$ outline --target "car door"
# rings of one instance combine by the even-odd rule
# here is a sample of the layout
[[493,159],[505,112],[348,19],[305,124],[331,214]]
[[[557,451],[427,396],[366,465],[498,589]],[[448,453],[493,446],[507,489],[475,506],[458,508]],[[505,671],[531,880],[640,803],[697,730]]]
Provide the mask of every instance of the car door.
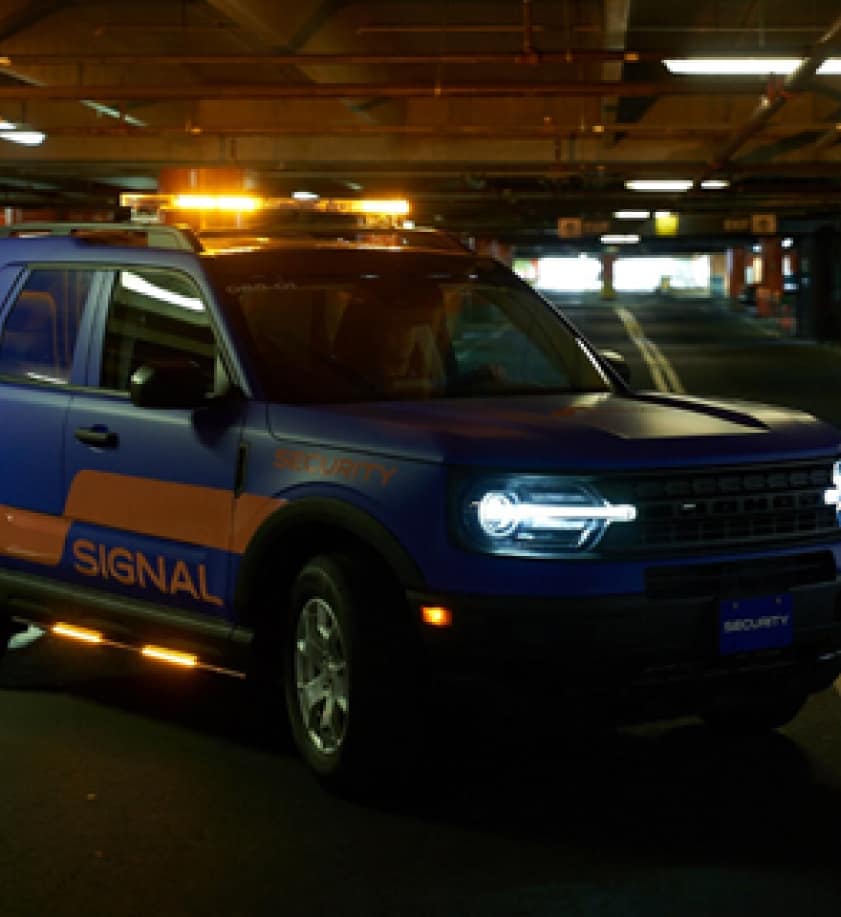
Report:
[[66,515],[73,521],[66,572],[75,582],[219,619],[228,616],[229,543],[244,402],[222,396],[197,409],[138,407],[129,398],[130,377],[138,367],[159,361],[190,360],[202,369],[209,393],[227,387],[227,374],[206,304],[197,285],[185,272],[176,269],[139,266],[114,271],[98,339],[92,344],[89,386],[75,393],[69,409],[65,435]]
[[59,573],[69,526],[64,514],[63,445],[65,423],[74,385],[81,378],[92,294],[98,273],[90,267],[37,264],[4,269],[17,273],[7,302],[0,315],[0,534],[0,567],[51,577]]

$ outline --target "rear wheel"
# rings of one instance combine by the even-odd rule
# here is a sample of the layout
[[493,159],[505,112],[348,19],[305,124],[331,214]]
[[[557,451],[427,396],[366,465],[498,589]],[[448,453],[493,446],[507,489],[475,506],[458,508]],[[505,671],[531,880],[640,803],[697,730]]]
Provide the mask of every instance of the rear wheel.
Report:
[[369,776],[403,768],[407,741],[412,734],[416,716],[414,655],[400,633],[401,609],[389,603],[399,601],[396,592],[384,587],[374,571],[358,559],[342,554],[318,555],[306,563],[292,586],[288,637],[285,643],[284,675],[286,703],[293,739],[304,760],[324,781],[339,786],[357,785]]

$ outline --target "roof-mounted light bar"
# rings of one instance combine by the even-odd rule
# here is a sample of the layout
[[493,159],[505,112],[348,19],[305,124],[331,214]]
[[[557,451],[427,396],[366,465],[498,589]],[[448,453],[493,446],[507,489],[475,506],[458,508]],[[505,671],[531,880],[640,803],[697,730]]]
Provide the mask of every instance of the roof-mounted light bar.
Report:
[[299,192],[289,197],[264,197],[242,193],[144,193],[128,192],[120,195],[120,204],[146,219],[172,212],[212,214],[252,215],[267,211],[278,211],[341,215],[358,215],[362,221],[378,221],[392,225],[393,221],[404,218],[411,213],[411,202],[402,198],[321,198],[315,192]]

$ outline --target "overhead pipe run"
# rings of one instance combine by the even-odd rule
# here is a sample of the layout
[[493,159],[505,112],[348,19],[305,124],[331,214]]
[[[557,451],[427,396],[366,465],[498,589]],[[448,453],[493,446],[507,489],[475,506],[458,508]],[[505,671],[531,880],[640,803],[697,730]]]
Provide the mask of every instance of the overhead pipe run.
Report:
[[809,54],[792,74],[779,84],[773,84],[762,97],[748,120],[725,145],[715,152],[707,170],[699,181],[703,181],[712,174],[726,167],[733,155],[771,119],[786,103],[791,96],[804,88],[815,75],[820,67],[831,54],[833,49],[833,43],[841,34],[841,16],[839,16],[813,46]]
[[[435,83],[395,84],[365,83],[340,83],[184,85],[98,85],[0,86],[0,100],[34,101],[57,100],[85,101],[93,98],[114,101],[145,100],[183,100],[228,99],[244,100],[306,98],[358,99],[363,98],[414,98],[565,97],[598,97],[616,95],[616,81],[558,81],[541,83],[485,83],[444,85]],[[624,84],[621,91],[623,96],[681,95],[744,94],[755,91],[755,79],[743,82],[729,81],[727,86],[693,79],[677,80]]]

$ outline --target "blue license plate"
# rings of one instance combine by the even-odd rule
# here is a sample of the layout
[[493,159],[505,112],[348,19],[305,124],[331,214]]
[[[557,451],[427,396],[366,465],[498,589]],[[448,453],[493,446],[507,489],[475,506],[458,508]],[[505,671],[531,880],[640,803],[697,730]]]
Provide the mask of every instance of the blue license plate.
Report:
[[719,650],[722,655],[785,647],[791,645],[793,638],[792,596],[788,594],[778,595],[725,600],[719,605]]

